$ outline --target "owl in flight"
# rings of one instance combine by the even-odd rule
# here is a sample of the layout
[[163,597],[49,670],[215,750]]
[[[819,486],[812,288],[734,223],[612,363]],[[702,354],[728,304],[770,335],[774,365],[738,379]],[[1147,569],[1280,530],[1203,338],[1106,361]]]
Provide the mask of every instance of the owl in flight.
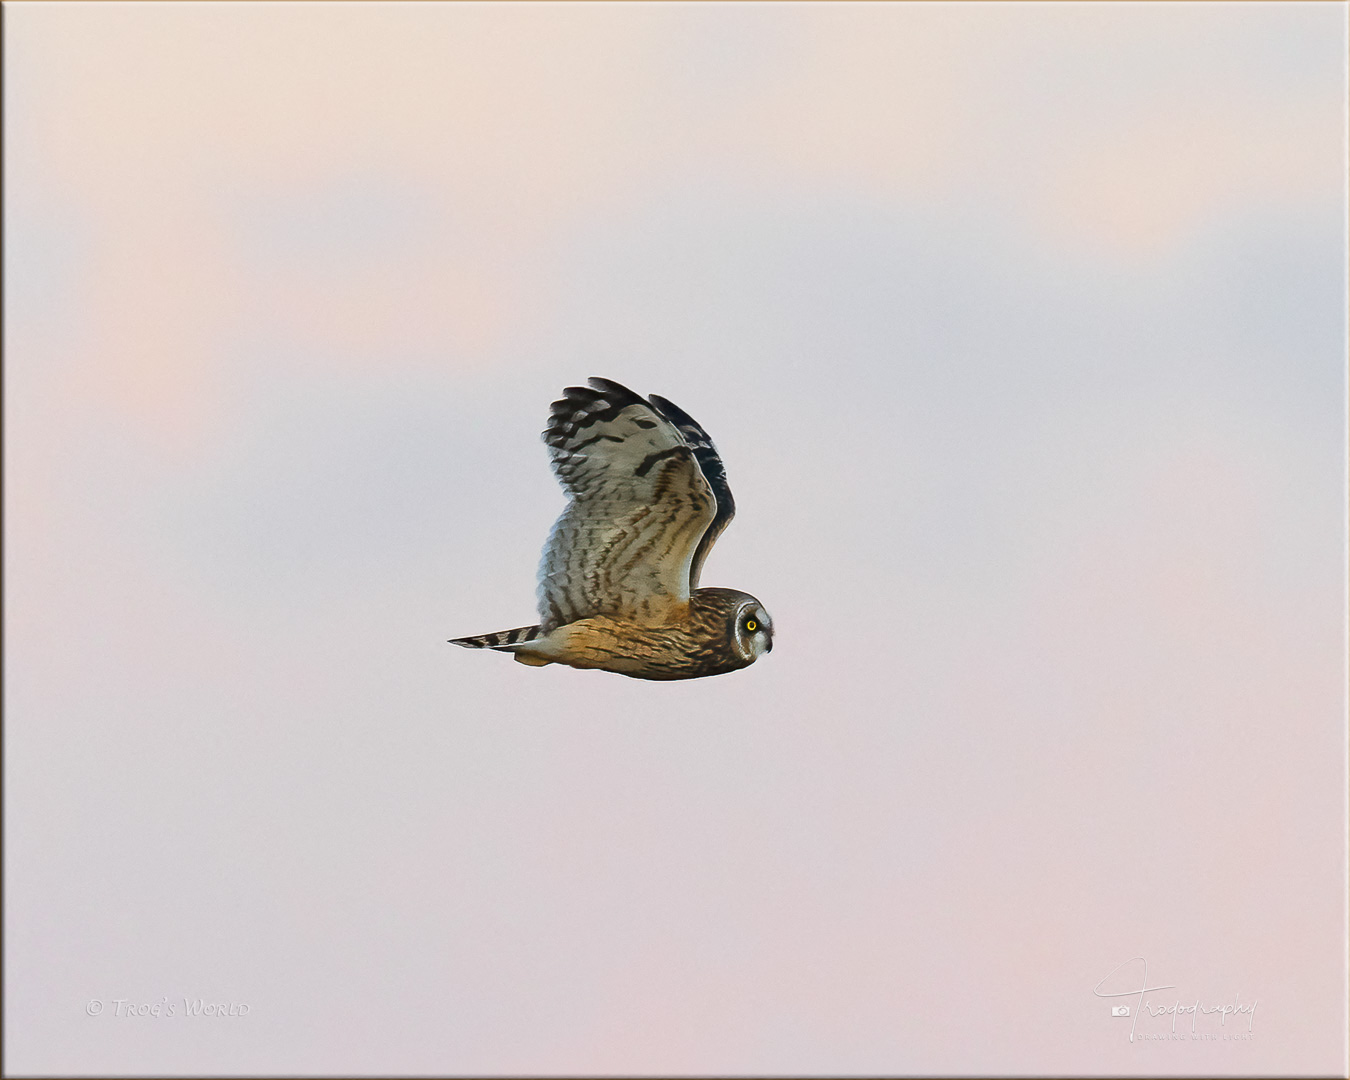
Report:
[[516,661],[534,666],[558,663],[580,668],[596,668],[643,679],[672,680],[715,675],[746,667],[772,649],[773,623],[758,599],[726,588],[697,588],[701,570],[710,548],[734,515],[734,504],[721,460],[710,438],[697,422],[668,400],[654,395],[647,400],[614,381],[591,377],[588,388],[570,386],[553,406],[544,436],[558,479],[571,500],[551,531],[541,558],[538,589],[539,625],[454,640],[455,645],[514,653]]

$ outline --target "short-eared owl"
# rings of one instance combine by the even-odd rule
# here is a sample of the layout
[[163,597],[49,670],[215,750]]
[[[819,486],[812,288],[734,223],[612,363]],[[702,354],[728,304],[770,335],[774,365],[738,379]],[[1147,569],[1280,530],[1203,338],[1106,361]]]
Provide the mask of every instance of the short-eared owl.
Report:
[[554,526],[543,551],[538,586],[540,625],[453,640],[456,645],[512,652],[521,663],[538,666],[553,663],[612,671],[640,679],[673,680],[720,674],[748,666],[772,648],[773,623],[757,598],[725,588],[696,588],[709,549],[734,515],[734,504],[721,461],[710,438],[697,422],[668,400],[655,395],[646,400],[613,380],[590,378],[590,388],[570,387],[553,406],[544,436],[557,477],[571,500]]

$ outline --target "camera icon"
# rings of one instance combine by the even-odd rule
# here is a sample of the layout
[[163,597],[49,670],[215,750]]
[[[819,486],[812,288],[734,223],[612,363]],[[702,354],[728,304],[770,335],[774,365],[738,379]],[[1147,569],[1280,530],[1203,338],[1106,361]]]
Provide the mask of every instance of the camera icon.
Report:
[[1116,1017],[1128,1017],[1130,1014],[1130,1008],[1126,1005],[1111,1006],[1111,1016]]

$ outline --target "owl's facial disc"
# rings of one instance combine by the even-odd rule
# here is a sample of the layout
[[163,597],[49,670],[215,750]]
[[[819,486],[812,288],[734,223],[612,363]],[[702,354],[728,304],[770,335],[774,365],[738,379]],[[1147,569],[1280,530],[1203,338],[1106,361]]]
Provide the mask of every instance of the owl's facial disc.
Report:
[[761,605],[756,602],[740,608],[736,630],[736,641],[747,657],[752,661],[772,650],[773,627],[771,618]]

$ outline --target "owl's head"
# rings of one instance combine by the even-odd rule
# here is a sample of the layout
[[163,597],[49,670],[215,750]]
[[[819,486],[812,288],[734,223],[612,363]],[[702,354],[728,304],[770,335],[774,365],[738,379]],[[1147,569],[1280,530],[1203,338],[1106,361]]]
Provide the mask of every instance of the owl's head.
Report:
[[773,626],[771,618],[760,602],[747,594],[742,594],[742,601],[734,608],[731,638],[733,647],[743,658],[748,665],[773,649]]
[[690,634],[699,645],[697,659],[700,674],[716,674],[733,671],[748,666],[772,649],[773,623],[765,608],[755,597],[740,591],[716,587],[704,587],[695,591],[690,602]]

